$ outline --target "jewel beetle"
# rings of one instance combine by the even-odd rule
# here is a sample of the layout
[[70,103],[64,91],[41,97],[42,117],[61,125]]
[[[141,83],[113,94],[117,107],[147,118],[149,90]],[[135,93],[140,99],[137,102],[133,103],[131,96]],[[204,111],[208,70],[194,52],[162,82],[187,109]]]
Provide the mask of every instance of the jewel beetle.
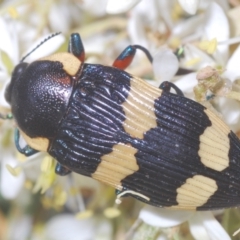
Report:
[[[152,62],[151,54],[143,47],[136,45],[128,46],[115,61],[112,66],[84,63],[84,48],[79,34],[75,33],[70,36],[68,52],[60,53],[39,59],[29,64],[24,61],[26,57],[16,66],[12,74],[12,78],[5,92],[5,97],[11,106],[11,110],[17,126],[15,137],[16,147],[22,153],[29,156],[39,151],[47,152],[58,161],[55,171],[60,175],[66,175],[73,171],[80,174],[91,177],[114,187],[118,196],[132,196],[142,201],[155,206],[191,210],[209,210],[232,207],[240,205],[240,142],[237,137],[214,111],[194,101],[184,97],[183,92],[170,82],[163,82],[157,89],[143,80],[128,73],[124,70],[131,62],[137,49],[142,50]],[[19,144],[20,134],[25,140],[27,144],[23,149]],[[170,93],[172,87],[176,93]]]

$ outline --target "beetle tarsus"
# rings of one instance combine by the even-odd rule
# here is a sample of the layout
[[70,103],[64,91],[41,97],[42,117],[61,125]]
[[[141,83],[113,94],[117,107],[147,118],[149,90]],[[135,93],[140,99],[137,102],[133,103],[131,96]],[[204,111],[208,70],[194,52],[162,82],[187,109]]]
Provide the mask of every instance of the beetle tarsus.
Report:
[[172,87],[175,91],[177,95],[185,97],[184,96],[184,95],[182,91],[173,83],[168,81],[165,81],[161,83],[159,87],[159,88],[163,90],[163,91],[170,92],[170,91]]
[[84,48],[80,35],[78,33],[75,33],[71,34],[71,35],[68,47],[68,52],[73,54],[75,56],[82,62],[84,62],[85,58],[85,53]]
[[153,62],[153,58],[149,51],[144,47],[140,45],[133,45],[134,48],[139,49],[144,52],[146,56],[150,62],[151,64]]
[[55,173],[61,176],[65,176],[69,174],[70,173],[72,172],[70,170],[59,163],[58,162],[55,168]]
[[139,45],[131,45],[129,46],[123,50],[123,51],[116,59],[113,64],[113,66],[123,70],[128,67],[131,63],[136,53],[136,50],[139,49],[144,52],[151,63],[152,63],[153,59],[149,51],[145,48]]
[[16,129],[15,132],[15,145],[18,151],[26,156],[31,156],[37,153],[38,153],[38,151],[32,148],[28,145],[26,145],[23,149],[20,145],[19,142],[20,138],[20,134],[18,129]]

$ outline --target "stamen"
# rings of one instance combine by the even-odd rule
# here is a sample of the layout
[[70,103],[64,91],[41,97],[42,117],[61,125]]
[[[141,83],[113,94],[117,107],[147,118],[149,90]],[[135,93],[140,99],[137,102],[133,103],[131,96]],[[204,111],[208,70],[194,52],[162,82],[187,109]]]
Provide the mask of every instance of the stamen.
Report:
[[14,176],[18,176],[21,173],[22,169],[23,169],[28,165],[33,163],[35,159],[28,159],[25,161],[23,161],[17,164],[16,166],[12,167],[11,165],[7,164],[6,163],[6,167],[10,173]]
[[169,43],[168,43],[171,48],[176,49],[181,45],[181,39],[178,37],[172,37],[169,41]]
[[9,172],[14,176],[16,177],[20,175],[19,174],[22,172],[22,168],[20,166],[12,167],[8,164],[6,164],[6,167]]
[[41,170],[42,172],[46,172],[50,170],[53,164],[53,158],[49,156],[48,156],[44,157],[44,158],[41,164]]
[[71,174],[69,174],[67,180],[68,178],[68,183],[69,187],[68,187],[70,195],[71,195],[75,198],[78,208],[79,212],[75,215],[76,219],[82,219],[91,218],[89,217],[93,216],[94,212],[91,210],[86,209],[85,206],[81,193],[75,188],[74,179],[73,179]]
[[240,43],[240,37],[238,36],[227,40],[218,42],[219,45],[230,45]]
[[[55,181],[56,177],[55,171],[55,167],[54,164],[47,164],[49,168],[46,170],[45,166],[43,167],[44,171],[42,171],[32,191],[35,193],[39,191],[41,188],[41,192],[42,194],[44,193],[52,186]],[[50,160],[46,158],[48,162]]]
[[78,206],[79,212],[81,212],[85,211],[85,205],[81,194],[75,187],[74,179],[73,179],[71,174],[69,174],[67,180],[68,178],[68,182],[69,188],[67,189],[70,189],[70,194],[75,197],[76,202]]
[[240,93],[235,91],[231,91],[227,93],[226,93],[225,97],[237,100],[238,101],[240,101]]
[[54,205],[58,207],[61,207],[66,203],[67,199],[67,192],[63,190],[63,188],[58,185],[54,188]]
[[81,219],[86,219],[92,217],[94,213],[92,210],[85,210],[81,212],[80,212],[75,215],[75,218],[80,220]]
[[125,237],[125,239],[130,240],[128,239],[132,239],[134,233],[139,227],[143,222],[140,218],[138,218],[131,227],[128,231]]
[[202,60],[198,57],[194,58],[193,58],[189,60],[185,63],[185,65],[191,67],[189,66],[193,66],[201,61]]
[[24,187],[29,190],[31,190],[33,186],[33,185],[32,181],[28,180],[27,179],[24,183]]
[[239,229],[235,231],[232,235],[233,237],[240,233],[240,227]]
[[12,19],[16,19],[19,15],[17,9],[14,7],[9,7],[8,10],[8,12]]
[[104,211],[104,213],[105,217],[110,218],[110,219],[115,218],[121,215],[121,211],[115,207],[108,207],[110,208],[106,208]]
[[209,54],[213,54],[216,50],[217,46],[218,43],[216,38],[213,39],[209,41],[207,40],[200,42],[198,46],[199,46],[199,48],[205,51]]
[[180,5],[179,3],[175,3],[172,8],[171,15],[172,19],[175,21],[179,20],[183,14],[183,10]]

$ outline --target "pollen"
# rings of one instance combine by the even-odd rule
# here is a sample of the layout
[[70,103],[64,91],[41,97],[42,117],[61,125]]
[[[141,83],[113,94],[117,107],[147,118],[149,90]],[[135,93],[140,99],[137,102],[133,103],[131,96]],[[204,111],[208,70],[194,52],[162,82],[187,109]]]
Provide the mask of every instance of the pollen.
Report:
[[53,160],[52,157],[48,156],[44,157],[44,158],[41,164],[41,170],[42,172],[46,172],[50,170],[53,164]]
[[6,167],[11,174],[16,177],[20,175],[19,174],[22,172],[22,168],[20,166],[14,167],[12,167],[8,164],[7,163]]
[[195,57],[197,58],[193,58],[187,61],[186,61],[185,65],[189,67],[192,66],[193,66],[199,63],[201,60],[199,57]]
[[9,7],[8,10],[8,12],[12,19],[16,19],[19,15],[17,9],[13,7]]
[[28,159],[24,154],[23,154],[19,152],[17,152],[16,157],[17,158],[19,162],[23,163],[29,160]]
[[104,213],[105,217],[110,218],[110,219],[115,218],[121,215],[121,211],[118,209],[114,207],[109,207],[111,208],[106,208],[104,211]]
[[171,12],[172,19],[175,21],[179,20],[183,14],[183,11],[179,3],[178,2],[175,4],[174,5]]
[[38,179],[33,189],[34,194],[40,190],[41,190],[41,193],[45,193],[53,184],[56,178],[55,169],[55,167],[53,163],[50,168],[46,171],[42,171],[38,178]]
[[201,50],[202,48],[202,50],[207,52],[208,54],[212,54],[216,51],[217,45],[218,43],[216,38],[213,38],[213,39],[209,41],[207,40],[205,40],[199,43],[199,45],[198,45]]
[[32,189],[33,185],[32,181],[28,180],[27,179],[24,183],[24,187],[29,190]]
[[75,215],[76,219],[80,220],[81,219],[86,219],[92,217],[94,213],[92,210],[87,210],[80,212]]
[[169,42],[169,47],[174,48],[172,49],[176,49],[181,45],[181,41],[180,38],[176,37],[172,37]]
[[67,199],[67,195],[66,191],[63,190],[61,186],[57,185],[54,190],[54,205],[61,207],[66,203]]
[[71,187],[69,190],[69,194],[72,196],[76,196],[78,193],[78,189],[74,187]]

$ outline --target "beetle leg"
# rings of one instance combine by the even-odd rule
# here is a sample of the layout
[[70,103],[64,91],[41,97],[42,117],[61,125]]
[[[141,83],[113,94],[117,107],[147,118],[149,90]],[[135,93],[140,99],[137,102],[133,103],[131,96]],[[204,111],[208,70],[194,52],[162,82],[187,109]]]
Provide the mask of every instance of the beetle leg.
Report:
[[[117,196],[121,194],[125,191],[127,190],[124,186],[122,190],[116,189],[115,190],[115,195]],[[124,195],[123,197],[125,197]]]
[[59,163],[58,162],[55,168],[55,173],[61,176],[64,176],[72,172],[70,170]]
[[184,96],[183,92],[173,83],[168,81],[165,81],[161,83],[159,87],[159,88],[163,90],[163,91],[170,92],[171,88],[173,88],[176,92],[176,94],[180,96]]
[[4,115],[0,113],[0,118],[5,120],[6,119],[13,119],[13,115],[10,113],[9,113],[6,115]]
[[15,129],[14,140],[15,138],[15,145],[18,151],[26,156],[30,156],[36,154],[38,151],[32,148],[28,145],[26,145],[26,146],[22,148],[19,143],[20,138],[20,134],[18,129]]
[[71,34],[70,40],[68,46],[68,52],[73,54],[75,56],[82,62],[84,62],[85,58],[85,53],[82,41],[80,35],[78,33],[75,33]]
[[114,60],[113,66],[123,70],[128,67],[131,63],[135,55],[137,49],[139,49],[143,51],[146,55],[150,62],[152,63],[153,59],[149,51],[145,48],[139,45],[131,45],[129,46],[123,50],[123,52],[119,55],[115,61]]

